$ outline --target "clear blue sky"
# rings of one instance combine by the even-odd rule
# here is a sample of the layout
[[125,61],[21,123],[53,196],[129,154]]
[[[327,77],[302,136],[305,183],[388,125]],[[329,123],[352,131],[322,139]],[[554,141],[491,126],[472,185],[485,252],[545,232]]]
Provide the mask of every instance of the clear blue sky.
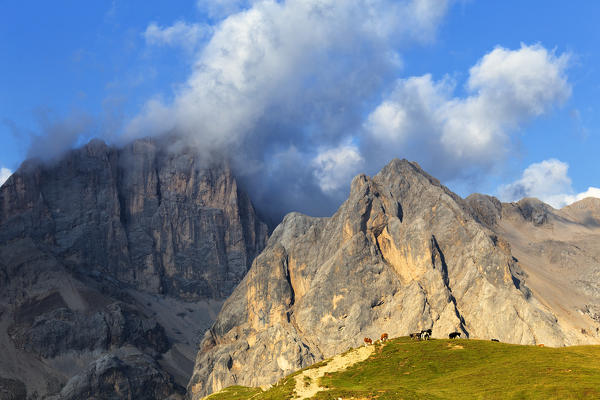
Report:
[[[475,191],[503,196],[506,201],[519,194],[554,199],[557,207],[570,202],[563,199],[600,186],[598,156],[600,148],[600,2],[545,0],[466,1],[450,3],[447,9],[404,31],[397,27],[412,24],[411,14],[399,14],[397,21],[384,21],[392,27],[388,37],[362,41],[365,32],[356,33],[357,50],[350,50],[330,29],[320,51],[314,51],[309,33],[299,32],[294,40],[285,37],[285,26],[273,30],[281,58],[253,58],[258,72],[268,70],[274,79],[257,77],[255,86],[269,90],[248,89],[255,83],[245,81],[231,109],[241,110],[236,117],[204,110],[202,89],[215,77],[199,70],[198,64],[227,69],[236,62],[205,49],[231,47],[260,53],[262,43],[244,43],[227,24],[236,19],[250,23],[236,13],[256,8],[265,20],[288,18],[290,26],[304,27],[299,1],[279,1],[281,8],[271,12],[259,2],[229,0],[173,1],[29,1],[3,0],[0,15],[0,166],[14,171],[29,154],[39,155],[34,143],[66,143],[72,147],[95,135],[117,142],[125,131],[141,137],[148,126],[156,126],[152,113],[186,131],[196,122],[184,120],[190,110],[230,122],[227,129],[252,132],[234,139],[252,147],[252,139],[278,143],[250,155],[272,176],[277,175],[269,158],[280,160],[296,150],[314,182],[326,195],[340,199],[337,190],[346,191],[343,181],[361,169],[373,174],[382,161],[372,161],[374,155],[415,159],[463,196]],[[475,89],[467,89],[471,68],[499,46],[516,55],[523,46],[545,51],[547,63],[562,74],[564,85],[544,97],[543,112],[516,108],[502,111],[519,122],[508,126],[485,111],[490,124],[501,126],[499,136],[504,156],[487,162],[484,149],[479,157],[473,147],[435,151],[435,157],[422,148],[427,145],[435,147],[446,140],[451,124],[470,125],[470,118],[484,118],[466,106],[455,110],[465,115],[456,121],[443,115],[457,100],[466,102],[492,87],[489,79]],[[450,88],[437,88],[446,96],[436,118],[407,116],[413,98],[405,79],[431,74],[432,85],[444,83]],[[391,120],[399,112],[422,128],[404,128],[394,125],[394,131],[373,122],[380,104],[393,104],[395,114],[380,114]],[[321,71],[330,69],[364,81],[364,90],[355,82],[352,87]],[[309,93],[295,112],[282,111],[285,121],[271,116],[279,108],[292,107],[299,93]],[[351,42],[356,20],[342,15],[349,20],[340,22],[340,28]],[[396,145],[381,149],[367,144],[384,134]],[[372,58],[374,84],[359,72],[372,65],[351,58]],[[46,142],[41,138],[60,134],[60,130],[77,130],[63,141],[53,138]],[[397,51],[400,62],[394,67],[381,54]],[[357,101],[336,98],[336,89],[356,94]],[[147,103],[158,97],[166,118]],[[339,108],[353,112],[338,120],[330,116]],[[319,22],[332,27],[335,16],[315,23],[312,32],[322,28]],[[379,1],[384,17],[392,1]],[[293,52],[295,46],[310,54],[309,59]],[[243,95],[259,97],[260,108]],[[185,90],[180,86],[193,81],[201,84]],[[456,172],[456,165],[464,165],[471,173]],[[323,63],[320,68],[311,68],[310,59]],[[424,7],[435,8],[437,2],[422,1]],[[250,77],[257,72],[241,64]],[[484,93],[480,104],[491,104]],[[545,176],[551,183],[533,182]],[[315,102],[328,112],[315,111]],[[179,21],[182,29],[169,31]],[[227,136],[229,131],[218,131],[216,136]],[[283,65],[280,70],[270,70],[274,64]],[[559,66],[560,55],[569,60]],[[445,163],[435,161],[432,157],[450,160]],[[271,132],[260,137],[258,130]],[[243,124],[234,118],[252,121]],[[295,63],[285,64],[291,56]],[[431,138],[423,142],[418,136]]]

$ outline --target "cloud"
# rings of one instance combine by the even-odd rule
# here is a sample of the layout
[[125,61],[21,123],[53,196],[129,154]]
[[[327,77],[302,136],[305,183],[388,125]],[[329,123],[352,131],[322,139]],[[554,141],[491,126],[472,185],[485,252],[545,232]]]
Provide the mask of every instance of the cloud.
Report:
[[[570,56],[550,51],[540,45],[525,45],[513,50],[497,46],[486,54],[470,69],[463,96],[456,96],[457,81],[447,76],[435,81],[430,74],[396,79],[402,68],[401,51],[405,45],[431,41],[451,2],[432,0],[357,0],[340,2],[332,0],[231,1],[199,0],[198,7],[209,12],[220,12],[220,18],[212,28],[212,35],[196,53],[190,77],[168,98],[154,97],[146,103],[139,114],[127,124],[125,139],[174,131],[185,145],[194,147],[205,160],[224,153],[233,160],[233,165],[257,204],[273,203],[277,198],[281,212],[296,210],[326,216],[345,197],[352,175],[358,172],[374,173],[393,157],[416,159],[427,170],[444,181],[475,179],[499,167],[507,157],[521,128],[533,119],[564,103],[572,94],[566,73]],[[313,205],[317,191],[323,200]],[[183,27],[194,26],[180,21]]]
[[573,197],[568,197],[567,200],[567,204],[571,204],[571,203],[582,200],[589,197],[598,198],[600,198],[600,188],[592,187],[587,187],[589,188],[585,191],[577,194]]
[[143,34],[145,40],[148,45],[156,45],[181,46],[189,50],[193,50],[196,45],[210,32],[210,28],[205,25],[196,23],[190,24],[183,21],[177,21],[172,26],[164,27],[160,27],[154,22],[150,23]]
[[[281,183],[289,185],[294,178],[306,183],[305,189],[342,193],[333,189],[332,171],[326,172],[328,165],[333,165],[332,153],[318,154],[322,151],[343,148],[361,128],[362,119],[379,92],[395,79],[401,67],[400,49],[410,43],[423,43],[433,39],[438,25],[448,9],[450,1],[412,0],[356,0],[348,1],[324,0],[264,1],[202,1],[198,5],[225,7],[233,11],[214,25],[211,36],[195,55],[192,70],[187,80],[176,88],[172,96],[154,96],[127,125],[123,141],[142,136],[174,131],[188,145],[197,149],[201,157],[207,158],[224,153],[234,159],[239,175],[257,174],[256,180],[248,176],[249,187],[261,186],[276,163],[281,162],[277,155],[298,154],[302,159]],[[336,195],[322,206],[316,213],[327,214],[339,199]],[[281,187],[271,190],[265,187],[264,196],[272,196],[281,191]],[[274,186],[280,175],[276,173],[267,177]],[[263,200],[252,193],[258,204]],[[285,204],[290,198],[281,199]]]
[[364,160],[360,154],[358,147],[351,145],[343,145],[338,147],[320,151],[316,157],[311,161],[314,168],[314,174],[321,189],[324,193],[334,193],[339,190],[346,187],[353,177],[364,168]]
[[97,127],[95,121],[88,113],[74,110],[65,116],[58,117],[49,110],[45,108],[39,108],[34,111],[34,119],[37,125],[36,131],[21,128],[11,120],[6,119],[2,121],[11,131],[14,136],[23,142],[28,143],[27,158],[36,158],[43,161],[49,161],[57,158],[61,156],[70,149],[83,144],[93,136]]
[[420,161],[429,171],[445,180],[460,178],[475,172],[489,171],[504,160],[510,148],[512,136],[525,124],[536,117],[563,103],[572,93],[565,72],[570,57],[566,54],[557,55],[538,45],[522,45],[519,50],[510,50],[500,47],[495,48],[470,69],[466,85],[467,97],[453,97],[456,83],[447,77],[435,83],[430,74],[398,80],[394,89],[368,117],[365,126],[366,141],[371,153],[384,154],[386,159],[400,153]]
[[526,197],[535,197],[547,203],[556,208],[561,208],[572,203],[583,199],[587,197],[596,197],[600,198],[600,188],[590,187],[587,191],[579,193],[575,193],[572,187],[572,182],[568,174],[569,164],[555,159],[549,159],[541,162],[532,164],[525,169],[520,179],[510,184],[499,187],[498,191],[500,199],[504,201],[517,201]]
[[[399,2],[384,0],[360,0],[341,2],[330,0],[289,0],[284,2],[262,1],[254,3],[250,9],[229,16],[217,26],[211,39],[198,55],[193,72],[187,81],[178,91],[172,103],[163,105],[171,114],[172,128],[201,143],[203,148],[223,148],[240,142],[265,120],[301,119],[303,123],[326,120],[330,113],[342,110],[338,120],[346,118],[356,110],[366,95],[370,95],[380,87],[383,78],[395,69],[397,60],[395,53],[396,46],[409,36],[430,37],[437,22],[447,7],[445,1],[432,2],[421,0]],[[140,126],[149,126],[143,120],[154,118],[149,112],[142,112],[132,123],[128,130],[130,135],[135,135]],[[153,110],[157,108],[155,104],[147,109]],[[431,6],[435,11],[427,11]]]
[[1,168],[0,169],[0,185],[1,187],[12,174],[12,172],[10,169],[3,167]]

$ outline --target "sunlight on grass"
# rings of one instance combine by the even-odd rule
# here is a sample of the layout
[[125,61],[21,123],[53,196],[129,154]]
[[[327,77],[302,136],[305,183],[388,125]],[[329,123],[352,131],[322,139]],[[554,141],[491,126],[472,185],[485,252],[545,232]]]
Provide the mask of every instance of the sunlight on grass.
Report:
[[[386,346],[379,346],[369,359],[355,365],[344,371],[325,375],[320,381],[321,386],[329,389],[317,393],[315,399],[396,399],[566,399],[600,398],[600,346],[581,346],[558,348],[514,345],[476,340],[436,340],[417,342],[404,337],[387,342]],[[287,377],[275,387],[265,392],[255,389],[235,387],[210,397],[211,400],[255,399],[293,399],[293,378]]]

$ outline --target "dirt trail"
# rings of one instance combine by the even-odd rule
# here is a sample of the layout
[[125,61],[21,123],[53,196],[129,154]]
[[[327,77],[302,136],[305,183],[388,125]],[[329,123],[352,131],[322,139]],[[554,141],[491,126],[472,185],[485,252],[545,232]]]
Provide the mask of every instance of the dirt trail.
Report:
[[[317,393],[325,389],[319,385],[319,379],[327,373],[335,372],[344,370],[357,363],[366,360],[373,352],[376,346],[372,345],[358,348],[344,355],[337,355],[325,365],[317,368],[307,370],[295,377],[296,382],[295,387],[295,391],[296,395],[295,400],[300,400],[309,399]],[[306,377],[310,378],[309,381]]]

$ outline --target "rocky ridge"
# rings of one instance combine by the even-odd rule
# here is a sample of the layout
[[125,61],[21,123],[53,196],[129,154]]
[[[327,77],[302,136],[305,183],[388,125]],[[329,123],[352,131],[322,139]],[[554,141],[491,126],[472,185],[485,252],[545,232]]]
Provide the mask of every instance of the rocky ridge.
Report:
[[364,336],[376,338],[384,331],[392,337],[431,328],[435,337],[447,337],[449,332],[459,331],[466,337],[487,339],[497,338],[504,342],[555,346],[598,342],[598,338],[577,329],[535,290],[529,288],[529,276],[518,257],[513,256],[512,238],[501,227],[513,216],[532,229],[543,229],[554,218],[550,207],[530,200],[508,206],[488,196],[476,196],[463,200],[426,173],[417,164],[402,160],[394,160],[373,178],[361,174],[353,180],[349,198],[331,218],[314,218],[296,213],[289,214],[272,234],[265,249],[254,261],[252,268],[225,303],[215,323],[206,333],[199,349],[193,375],[188,386],[188,397],[195,400],[229,385],[258,386],[271,383],[296,370],[361,344]]
[[203,163],[192,151],[168,149],[167,140],[142,139],[122,148],[110,147],[97,139],[54,162],[26,161],[0,189],[0,353],[0,393],[12,391],[15,398],[42,398],[52,395],[62,399],[95,398],[163,398],[182,395],[193,366],[193,357],[199,338],[210,325],[222,303],[247,272],[253,259],[265,245],[268,229],[258,218],[248,197],[240,188],[226,163]]
[[477,194],[469,196],[466,200],[473,207],[475,216],[485,223],[487,227],[508,244],[514,257],[518,259],[528,286],[536,298],[551,309],[565,328],[572,332],[577,332],[581,343],[597,343],[600,336],[600,245],[600,199],[592,198],[584,199],[558,210],[536,199],[527,198],[515,203],[502,203],[500,208],[497,207],[498,201],[493,197]]

